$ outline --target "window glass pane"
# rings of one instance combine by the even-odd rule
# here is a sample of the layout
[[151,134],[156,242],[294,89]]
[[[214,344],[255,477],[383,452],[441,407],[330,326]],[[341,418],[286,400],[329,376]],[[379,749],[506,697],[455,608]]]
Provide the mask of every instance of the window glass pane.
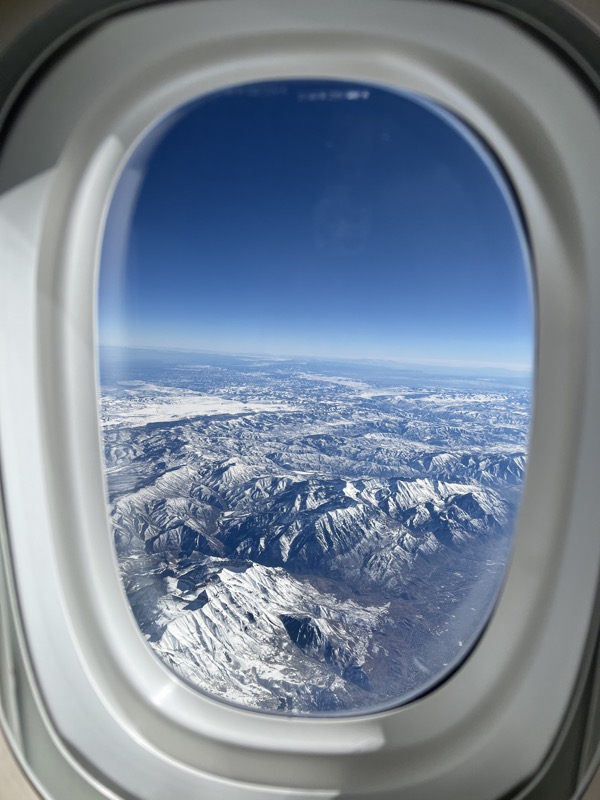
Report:
[[455,669],[477,640],[498,598],[508,560],[526,465],[534,344],[529,264],[522,223],[505,176],[495,159],[464,123],[425,98],[371,86],[327,81],[285,81],[240,86],[201,98],[160,123],[136,149],[120,177],[108,215],[101,259],[98,299],[100,402],[109,512],[122,582],[141,632],[156,655],[192,686],[222,700],[260,711],[301,715],[362,713],[401,704],[432,687]]

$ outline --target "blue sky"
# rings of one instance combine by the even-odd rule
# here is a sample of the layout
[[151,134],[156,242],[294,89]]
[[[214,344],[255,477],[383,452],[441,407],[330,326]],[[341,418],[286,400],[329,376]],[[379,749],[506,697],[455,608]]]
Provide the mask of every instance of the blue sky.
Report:
[[108,218],[101,260],[98,315],[101,344],[169,347],[224,352],[387,359],[409,364],[497,367],[518,371],[531,369],[533,357],[533,327],[527,258],[514,204],[495,163],[457,121],[426,102],[387,90],[337,82],[314,81],[261,84],[214,94],[183,109],[160,126],[135,153],[118,183]]

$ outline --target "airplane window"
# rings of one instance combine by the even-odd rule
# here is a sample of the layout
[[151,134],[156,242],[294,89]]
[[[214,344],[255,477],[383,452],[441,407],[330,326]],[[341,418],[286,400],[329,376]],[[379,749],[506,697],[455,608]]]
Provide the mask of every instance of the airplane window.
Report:
[[365,84],[321,80],[289,80],[238,86],[202,97],[166,118],[139,143],[120,175],[106,220],[98,292],[99,399],[109,511],[121,580],[141,632],[156,655],[188,683],[213,697],[250,709],[296,715],[334,715],[372,712],[405,703],[437,684],[459,666],[485,628],[504,581],[526,468],[534,349],[530,264],[521,217],[503,169],[479,138],[455,116],[425,97]]

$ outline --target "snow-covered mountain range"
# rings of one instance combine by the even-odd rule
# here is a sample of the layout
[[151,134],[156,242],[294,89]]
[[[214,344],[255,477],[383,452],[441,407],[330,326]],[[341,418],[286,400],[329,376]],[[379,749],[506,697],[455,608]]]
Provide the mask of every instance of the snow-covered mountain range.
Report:
[[103,357],[101,411],[110,513],[123,583],[138,624],[153,650],[184,679],[209,694],[251,708],[297,714],[353,713],[394,705],[427,688],[455,666],[479,635],[498,595],[507,562],[526,465],[530,391],[518,382],[434,377],[368,365],[173,354],[124,360],[109,352]]

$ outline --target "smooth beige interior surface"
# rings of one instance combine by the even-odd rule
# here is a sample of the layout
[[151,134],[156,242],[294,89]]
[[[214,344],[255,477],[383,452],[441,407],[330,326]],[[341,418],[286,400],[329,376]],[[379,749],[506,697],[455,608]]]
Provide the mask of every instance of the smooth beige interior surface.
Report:
[[599,0],[570,0],[567,2],[563,0],[563,5],[576,10],[585,18],[588,24],[592,24],[595,28],[600,29],[600,4]]
[[56,0],[19,0],[15,3],[11,0],[0,0],[0,47],[6,47],[41,16],[57,5]]
[[600,800],[600,769],[596,774],[595,778],[588,790],[584,796],[583,800]]
[[0,800],[40,800],[41,796],[35,791],[21,769],[3,733],[0,728]]

